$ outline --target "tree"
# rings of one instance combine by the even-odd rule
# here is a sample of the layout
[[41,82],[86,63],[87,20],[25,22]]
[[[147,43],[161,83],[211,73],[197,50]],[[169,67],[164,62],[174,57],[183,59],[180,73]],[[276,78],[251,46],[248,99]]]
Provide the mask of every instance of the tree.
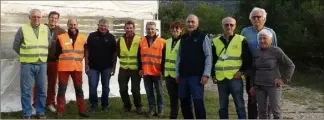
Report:
[[190,2],[183,1],[181,2],[177,2],[171,1],[169,2],[160,2],[159,7],[159,17],[161,21],[162,37],[166,38],[170,38],[171,34],[169,28],[170,24],[175,21],[179,21],[185,25],[185,20],[187,16],[191,13],[192,13],[198,16],[199,20],[199,28],[205,32],[212,34],[220,33],[222,29],[221,28],[221,22],[222,18],[226,16],[227,14],[223,8],[216,4],[214,4],[203,2],[194,2],[194,4],[190,4]]

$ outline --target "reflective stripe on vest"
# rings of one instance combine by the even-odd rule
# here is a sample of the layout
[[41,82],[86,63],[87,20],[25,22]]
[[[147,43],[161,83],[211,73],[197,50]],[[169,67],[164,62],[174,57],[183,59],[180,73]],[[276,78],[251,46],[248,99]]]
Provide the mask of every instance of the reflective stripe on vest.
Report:
[[[230,42],[227,48],[223,49],[225,46],[221,40],[220,39],[221,36],[217,37],[213,39],[213,43],[216,47],[216,54],[218,58],[218,60],[215,65],[215,71],[216,79],[219,81],[221,81],[225,79],[226,78],[230,80],[233,79],[234,74],[238,72],[242,65],[242,61],[241,57],[242,51],[242,42],[244,39],[244,37],[240,35],[236,34],[235,35]],[[226,54],[227,57],[228,55],[227,59],[223,59],[222,56]]]
[[48,27],[44,25],[40,24],[38,27],[38,37],[36,37],[36,36],[31,25],[29,24],[25,24],[27,25],[22,26],[23,39],[23,43],[21,43],[20,50],[20,62],[25,63],[30,63],[39,62],[37,61],[45,62],[47,61],[48,51],[48,44],[49,46],[48,39]]
[[84,46],[86,42],[87,38],[86,36],[80,33],[78,33],[78,35],[74,44],[74,46],[72,45],[73,43],[70,39],[70,38],[67,32],[65,33],[58,36],[58,37],[62,50],[62,52],[59,57],[58,64],[58,71],[82,71],[83,66],[84,50]]
[[172,38],[169,38],[166,42],[166,50],[165,67],[165,71],[164,73],[165,77],[170,76],[174,78],[176,77],[175,66],[176,68],[176,60],[179,47],[180,41],[179,39],[176,44],[172,50]]
[[126,69],[136,70],[138,69],[137,62],[137,57],[139,44],[141,37],[137,35],[135,35],[132,42],[130,49],[128,50],[125,40],[123,37],[120,37],[120,58],[119,56],[120,62],[120,66],[121,68]]
[[155,39],[151,46],[149,48],[148,43],[146,37],[143,37],[140,42],[140,52],[141,56],[142,68],[144,75],[149,75],[156,76],[160,75],[161,70],[162,52],[164,45],[166,41],[162,38],[159,37]]

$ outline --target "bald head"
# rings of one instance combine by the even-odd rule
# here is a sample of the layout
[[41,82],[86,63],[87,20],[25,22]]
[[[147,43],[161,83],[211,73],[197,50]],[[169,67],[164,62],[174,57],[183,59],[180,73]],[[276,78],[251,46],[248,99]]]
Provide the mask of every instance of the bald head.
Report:
[[236,27],[236,20],[234,18],[230,17],[225,17],[222,21],[223,34],[228,35],[233,35]]
[[73,18],[69,18],[71,19],[68,19],[67,26],[68,26],[68,30],[75,34],[76,34],[78,27],[77,19]]
[[188,15],[188,16],[186,20],[186,25],[189,32],[191,32],[197,29],[199,24],[199,20],[197,16],[193,14],[192,14]]

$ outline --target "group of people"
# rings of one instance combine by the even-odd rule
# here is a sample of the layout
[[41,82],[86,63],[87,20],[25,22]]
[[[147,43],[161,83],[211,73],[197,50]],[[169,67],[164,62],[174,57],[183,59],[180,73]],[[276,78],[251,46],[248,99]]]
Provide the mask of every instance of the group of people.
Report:
[[[242,30],[241,35],[235,34],[236,22],[233,17],[226,17],[221,21],[223,32],[220,36],[209,38],[207,34],[199,29],[199,18],[191,13],[186,19],[186,34],[181,22],[171,22],[170,29],[172,37],[166,40],[156,35],[156,23],[148,22],[145,27],[147,36],[142,37],[135,33],[135,24],[131,21],[127,21],[124,26],[125,34],[116,41],[115,36],[108,31],[108,21],[104,19],[99,19],[97,31],[90,33],[88,37],[79,31],[77,19],[69,19],[67,23],[68,30],[66,31],[57,25],[60,15],[57,11],[50,12],[48,16],[48,24],[40,24],[41,11],[37,9],[32,9],[29,14],[30,24],[23,25],[16,33],[13,48],[20,56],[21,68],[21,101],[24,119],[30,119],[32,114],[32,106],[36,108],[36,117],[42,119],[46,118],[44,114],[45,108],[57,113],[57,118],[62,118],[65,111],[65,97],[69,76],[72,78],[76,94],[79,115],[83,117],[90,117],[88,112],[98,112],[98,102],[97,89],[100,75],[102,88],[101,103],[101,110],[109,112],[109,84],[110,78],[115,72],[117,57],[119,58],[120,65],[118,77],[119,90],[123,104],[122,112],[130,112],[132,107],[128,91],[128,83],[131,78],[131,90],[134,100],[134,105],[138,114],[143,114],[143,107],[140,92],[140,82],[143,77],[148,103],[148,117],[156,116],[161,117],[164,109],[162,79],[164,77],[170,100],[170,108],[169,119],[177,119],[180,105],[184,119],[206,119],[206,111],[204,101],[204,86],[210,78],[218,87],[219,105],[219,119],[228,119],[228,113],[229,95],[232,95],[236,108],[238,119],[247,119],[243,95],[243,81],[246,80],[246,89],[248,96],[248,119],[266,119],[270,117],[268,107],[273,114],[273,118],[282,118],[280,107],[280,91],[283,81],[290,81],[295,68],[294,64],[277,45],[277,39],[274,31],[264,26],[267,14],[263,8],[254,8],[250,14],[250,20],[253,25]],[[88,77],[90,106],[88,111],[84,101],[82,85],[82,73],[84,69]],[[34,95],[34,103],[31,104],[32,80],[35,80]],[[57,77],[59,82],[55,109],[55,89]],[[45,81],[47,79],[48,83],[46,96]],[[85,68],[83,68],[83,60],[85,60]],[[282,66],[283,72],[278,71]],[[156,98],[154,94],[155,88]]]

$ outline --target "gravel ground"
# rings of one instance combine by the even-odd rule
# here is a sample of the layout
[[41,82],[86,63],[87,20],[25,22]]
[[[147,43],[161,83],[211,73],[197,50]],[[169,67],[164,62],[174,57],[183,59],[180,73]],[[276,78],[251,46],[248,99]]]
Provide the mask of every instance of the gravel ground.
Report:
[[[300,99],[305,99],[306,102],[300,103],[299,103],[283,96],[282,95],[281,104],[281,111],[282,109],[284,119],[319,119],[324,120],[324,103],[320,102],[321,100],[319,101],[314,99],[324,99],[324,95],[319,93],[315,91],[312,91],[312,95],[316,95],[316,98],[310,98],[309,95],[305,95],[305,97],[297,98]],[[205,87],[206,90],[215,91],[217,95],[217,85],[215,84],[213,84],[212,80],[209,80]],[[303,89],[303,91],[311,91],[306,88],[292,88],[288,86],[285,86],[282,91],[282,94],[286,92],[291,92],[297,90]],[[245,104],[247,104],[247,95],[245,91],[244,92],[244,96]],[[321,107],[314,107],[314,104],[319,106]],[[232,97],[230,97],[230,100],[232,100]],[[298,94],[300,93],[295,93]]]

